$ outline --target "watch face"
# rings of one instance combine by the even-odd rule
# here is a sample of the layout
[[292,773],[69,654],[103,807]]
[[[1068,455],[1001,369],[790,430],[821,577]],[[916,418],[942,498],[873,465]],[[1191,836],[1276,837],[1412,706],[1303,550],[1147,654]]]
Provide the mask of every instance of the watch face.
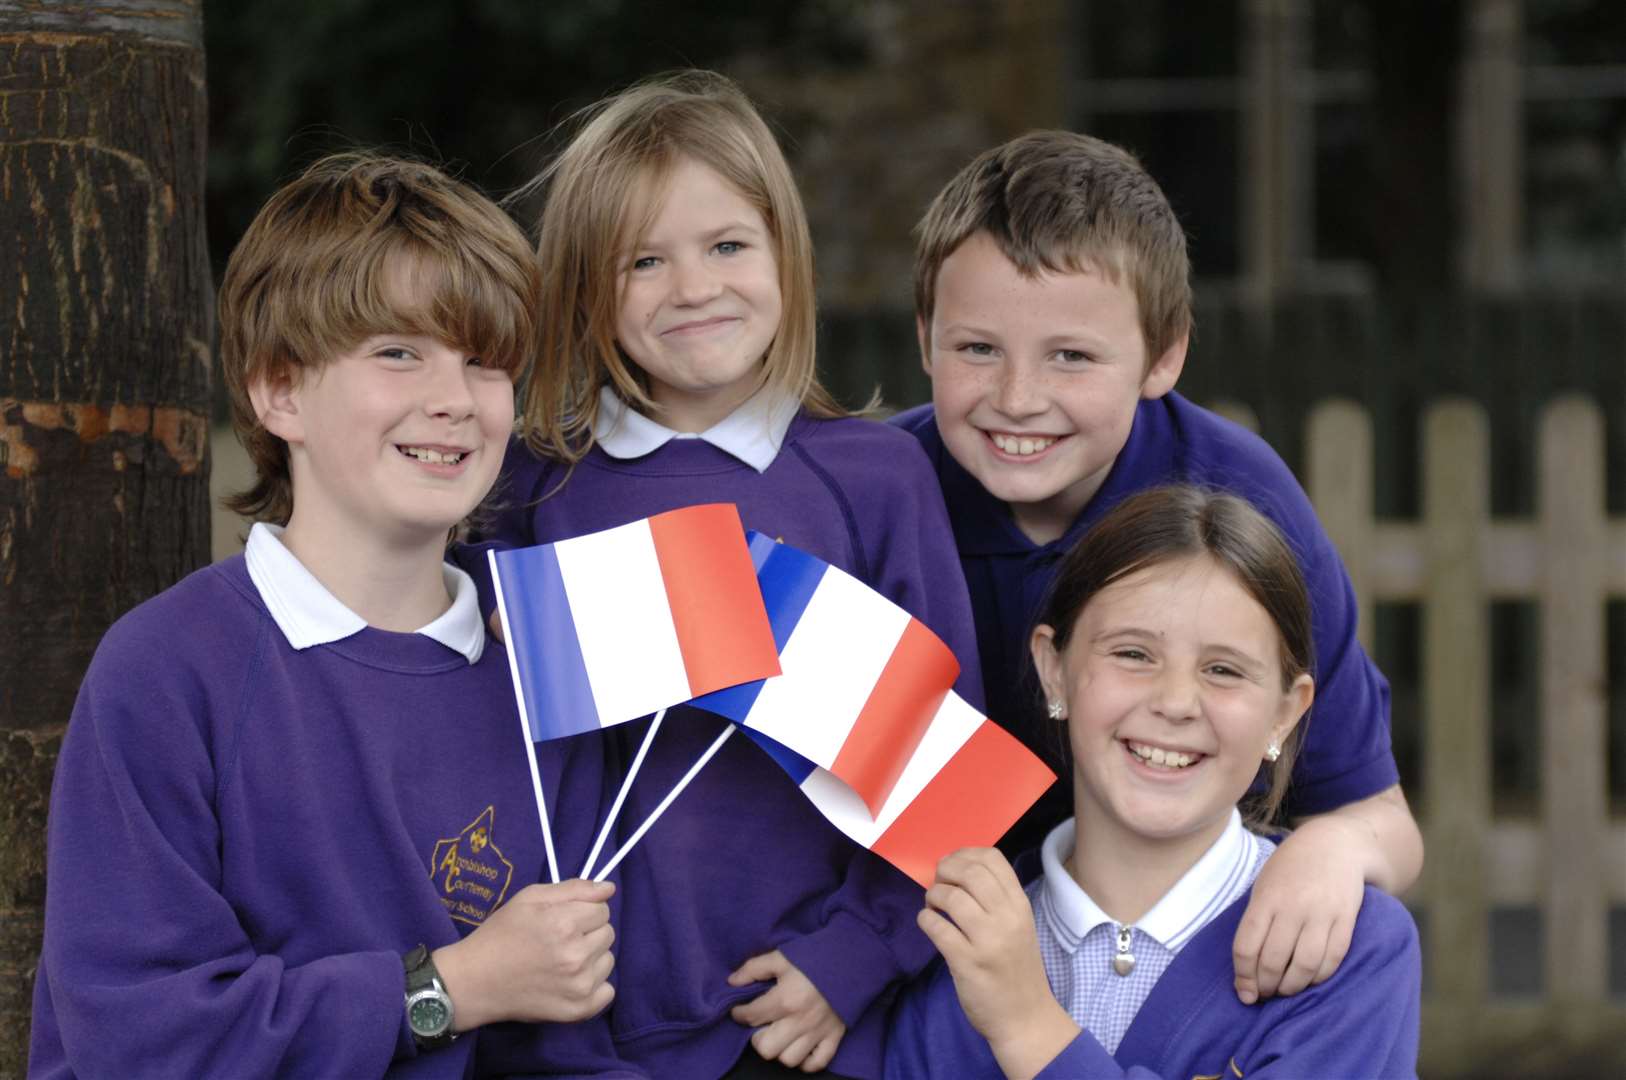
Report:
[[431,993],[417,996],[411,1001],[408,1011],[408,1018],[410,1026],[415,1033],[424,1036],[435,1036],[444,1032],[450,1023],[450,1013],[444,1001],[437,995]]

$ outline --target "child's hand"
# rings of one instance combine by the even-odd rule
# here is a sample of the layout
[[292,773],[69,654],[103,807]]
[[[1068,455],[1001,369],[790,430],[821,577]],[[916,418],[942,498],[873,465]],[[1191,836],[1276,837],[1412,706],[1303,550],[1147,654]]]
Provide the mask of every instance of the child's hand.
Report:
[[1331,977],[1345,958],[1365,890],[1359,859],[1350,845],[1363,842],[1349,834],[1345,824],[1332,816],[1310,819],[1288,837],[1266,863],[1254,886],[1251,899],[1234,939],[1235,990],[1246,1005],[1275,994],[1289,996]]
[[491,634],[499,643],[505,643],[506,640],[500,611],[494,609],[488,618],[488,623]]
[[608,904],[615,885],[575,879],[552,885],[531,885],[521,890],[462,941],[434,950],[433,959],[453,1004],[455,1030],[462,1031],[496,1021],[575,1021],[594,1016],[608,1005],[615,993],[607,980],[614,964],[610,948],[614,938]]
[[926,906],[918,915],[917,923],[943,955],[953,977],[957,994],[970,1023],[987,1039],[1007,1077],[1034,1076],[1078,1035],[1079,1029],[1052,995],[1039,950],[1033,912],[1019,881],[1003,855],[993,848],[966,848],[945,857],[938,864],[936,882],[925,894]]
[[847,1028],[812,982],[780,952],[776,950],[747,959],[727,980],[732,987],[758,982],[775,981],[775,986],[750,1001],[732,1008],[731,1017],[737,1022],[755,1029],[750,1042],[762,1058],[811,1073],[825,1069],[834,1057]]

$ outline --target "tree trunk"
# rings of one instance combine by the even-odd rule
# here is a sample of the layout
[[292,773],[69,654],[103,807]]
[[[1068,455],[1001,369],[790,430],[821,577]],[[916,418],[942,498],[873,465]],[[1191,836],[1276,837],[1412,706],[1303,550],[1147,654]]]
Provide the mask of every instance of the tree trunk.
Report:
[[0,308],[0,790],[8,794],[0,805],[0,1032],[0,1075],[21,1075],[26,1057],[29,1006],[42,921],[46,805],[52,767],[80,679],[101,635],[117,616],[209,560],[207,418],[210,357],[210,278],[203,224],[205,104],[201,0],[0,0],[0,254]]

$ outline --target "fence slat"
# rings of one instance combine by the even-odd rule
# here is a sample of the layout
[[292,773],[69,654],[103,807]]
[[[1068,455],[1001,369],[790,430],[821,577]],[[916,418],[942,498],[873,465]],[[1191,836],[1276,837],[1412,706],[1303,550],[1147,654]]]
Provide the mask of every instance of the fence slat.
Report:
[[1543,411],[1539,440],[1540,528],[1544,562],[1541,602],[1542,803],[1549,862],[1545,916],[1547,993],[1558,1022],[1564,1024],[1569,1008],[1598,1002],[1607,996],[1607,915],[1599,851],[1606,838],[1607,810],[1603,583],[1605,579],[1604,437],[1601,412],[1591,401],[1570,397],[1556,400]]
[[1435,994],[1461,1007],[1484,1000],[1488,986],[1485,850],[1489,839],[1491,754],[1487,610],[1485,599],[1482,537],[1489,523],[1489,428],[1482,408],[1465,401],[1446,401],[1431,407],[1425,417],[1422,546],[1424,553],[1423,769],[1426,806],[1427,884],[1430,936],[1428,956]]
[[1375,548],[1372,423],[1366,411],[1349,400],[1332,399],[1313,408],[1308,422],[1307,449],[1309,490],[1318,516],[1350,573],[1357,599],[1359,641],[1370,655],[1372,648],[1373,618],[1372,565]]

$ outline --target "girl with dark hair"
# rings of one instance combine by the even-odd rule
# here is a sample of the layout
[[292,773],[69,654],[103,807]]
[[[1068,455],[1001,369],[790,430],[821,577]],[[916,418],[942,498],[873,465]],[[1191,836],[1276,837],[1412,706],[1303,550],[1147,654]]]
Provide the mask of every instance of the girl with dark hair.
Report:
[[[945,961],[904,996],[894,1014],[887,1075],[903,1078],[947,1077],[1383,1077],[1415,1075],[1421,967],[1415,926],[1401,903],[1369,886],[1343,963],[1329,979],[1292,997],[1246,1006],[1232,992],[1232,939],[1254,881],[1276,845],[1254,828],[1267,827],[1279,805],[1314,690],[1309,600],[1293,555],[1275,527],[1245,500],[1188,486],[1149,489],[1116,507],[1068,553],[1030,645],[1051,718],[1064,727],[1073,762],[1074,817],[1052,830],[1039,851],[1037,874],[1025,890],[1015,869],[994,849],[967,849],[944,858],[919,920]],[[1263,795],[1248,796],[1263,769]]]

